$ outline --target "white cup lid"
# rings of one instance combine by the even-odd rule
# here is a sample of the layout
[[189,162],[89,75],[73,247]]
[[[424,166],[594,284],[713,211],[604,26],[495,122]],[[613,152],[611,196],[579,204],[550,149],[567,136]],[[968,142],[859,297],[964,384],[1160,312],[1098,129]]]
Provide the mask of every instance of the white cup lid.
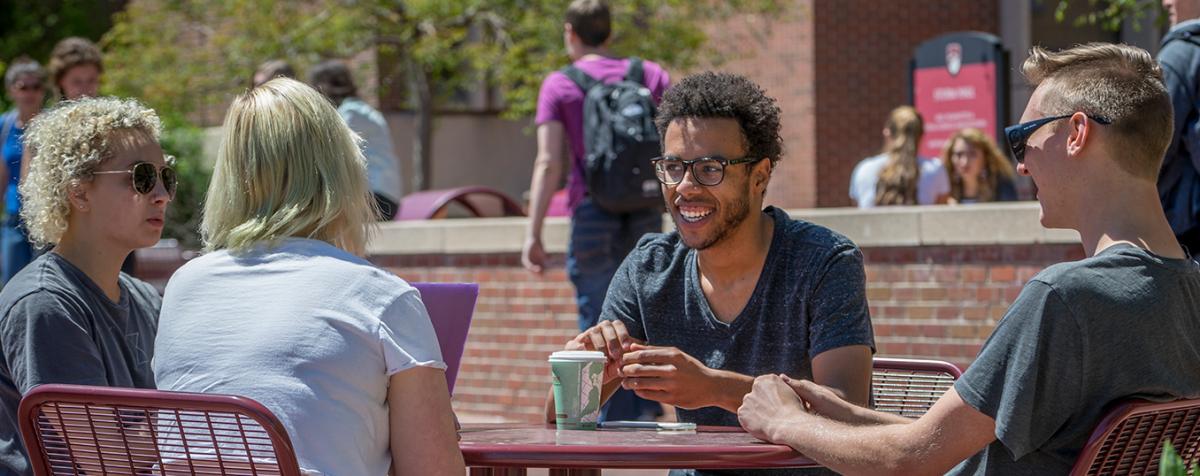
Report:
[[549,358],[550,361],[568,362],[580,362],[605,361],[606,357],[604,353],[597,351],[559,351],[553,353]]

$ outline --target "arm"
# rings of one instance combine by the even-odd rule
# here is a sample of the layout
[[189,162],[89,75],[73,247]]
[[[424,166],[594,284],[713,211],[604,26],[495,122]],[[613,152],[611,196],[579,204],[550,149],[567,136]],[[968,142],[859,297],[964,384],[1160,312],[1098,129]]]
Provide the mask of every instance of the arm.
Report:
[[34,148],[30,145],[23,148],[21,162],[19,182],[23,182],[28,174],[29,166],[31,160],[34,154]]
[[[805,410],[801,399],[783,379],[777,376],[764,376],[755,381],[754,390],[739,411],[739,418],[749,432],[768,441],[785,444],[835,471],[845,474],[903,474],[943,474],[956,464],[981,450],[995,439],[995,423],[993,419],[966,404],[952,388],[919,420],[901,421],[892,416],[876,415],[879,424],[855,425],[812,414]],[[878,412],[859,408],[864,416]]]
[[392,474],[397,476],[412,475],[448,475],[461,476],[465,471],[465,464],[457,443],[454,418],[444,371],[429,367],[415,367],[394,374],[389,378],[388,401],[390,432],[390,447],[392,459]]
[[633,391],[640,397],[687,409],[715,406],[735,413],[746,394],[750,392],[753,381],[752,377],[734,372],[709,368],[695,358],[676,348],[639,345],[633,345],[630,352],[624,353],[622,373],[625,377],[622,387]]
[[545,264],[546,254],[541,240],[544,220],[551,199],[562,179],[564,158],[565,138],[563,124],[558,121],[549,121],[538,126],[537,133],[538,154],[535,161],[530,188],[529,221],[522,253],[522,262],[526,269],[536,273],[541,273]]
[[840,397],[858,406],[866,407],[869,402],[872,367],[872,353],[870,347],[863,345],[851,345],[830,350],[817,355],[812,360],[813,381],[834,390]]

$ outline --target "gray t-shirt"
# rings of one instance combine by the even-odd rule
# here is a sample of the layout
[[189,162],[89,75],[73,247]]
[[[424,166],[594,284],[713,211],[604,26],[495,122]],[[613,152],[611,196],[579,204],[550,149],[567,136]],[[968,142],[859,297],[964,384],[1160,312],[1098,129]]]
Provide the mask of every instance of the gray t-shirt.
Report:
[[17,411],[21,396],[38,384],[57,383],[122,387],[155,388],[151,362],[161,300],[154,287],[122,273],[119,279],[121,294],[119,302],[114,302],[83,272],[58,254],[51,252],[42,255],[19,272],[0,292],[0,476],[32,474],[19,435]]
[[[621,265],[611,283],[600,319],[621,320],[634,338],[645,340],[650,345],[675,347],[703,362],[706,366],[752,376],[782,373],[799,378],[812,379],[811,358],[825,351],[851,345],[875,346],[865,293],[865,277],[862,254],[850,240],[826,228],[803,221],[790,219],[784,211],[770,206],[763,211],[775,220],[775,230],[768,254],[756,287],[743,310],[729,325],[717,320],[699,284],[697,252],[685,246],[677,233],[646,235]],[[715,406],[691,410],[678,409],[679,420],[703,425],[740,426],[736,415]]]
[[1159,257],[1132,245],[1116,245],[1082,261],[1057,264],[1042,271],[1027,284],[955,388],[967,404],[996,419],[996,441],[952,470],[951,474],[1067,474],[1108,405],[1129,396],[1160,401],[1200,397],[1200,277],[1200,266],[1194,261]]

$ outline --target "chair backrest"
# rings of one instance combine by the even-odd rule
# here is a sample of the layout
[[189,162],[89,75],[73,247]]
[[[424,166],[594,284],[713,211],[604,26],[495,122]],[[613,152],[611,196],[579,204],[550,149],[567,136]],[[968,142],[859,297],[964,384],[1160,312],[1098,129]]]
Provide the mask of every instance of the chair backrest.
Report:
[[875,358],[873,362],[872,387],[872,400],[876,410],[908,417],[918,417],[924,414],[954,383],[962,374],[961,370],[953,364],[944,361],[890,358]]
[[465,348],[469,329],[480,287],[475,283],[411,283],[419,291],[431,319],[444,360],[447,366],[446,373],[448,387],[452,393]]
[[136,389],[51,384],[35,387],[21,401],[18,414],[21,433],[35,476],[94,474],[117,475],[180,475],[187,474],[300,476],[300,472],[291,442],[282,424],[261,404],[246,397]]
[[1097,425],[1079,456],[1071,473],[1073,476],[1119,474],[1153,474],[1158,471],[1164,443],[1169,440],[1189,467],[1200,460],[1200,399],[1184,399],[1171,402],[1158,403],[1141,400],[1129,400],[1117,403]]

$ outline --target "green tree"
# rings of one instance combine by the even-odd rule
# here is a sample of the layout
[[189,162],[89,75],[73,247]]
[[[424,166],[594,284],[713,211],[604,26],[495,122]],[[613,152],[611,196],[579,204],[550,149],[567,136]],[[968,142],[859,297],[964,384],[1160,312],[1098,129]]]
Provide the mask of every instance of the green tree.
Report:
[[[1120,31],[1124,22],[1128,19],[1134,20],[1133,26],[1139,28],[1140,21],[1153,15],[1161,26],[1166,24],[1166,15],[1162,14],[1161,0],[1087,0],[1087,4],[1092,7],[1091,11],[1080,15],[1073,19],[1072,23],[1076,26],[1089,25],[1098,25],[1109,31]],[[1055,10],[1055,19],[1059,22],[1065,22],[1067,13],[1071,0],[1058,0]],[[1078,2],[1083,0],[1074,0]]]
[[[301,69],[327,57],[347,58],[364,52],[376,54],[380,92],[403,96],[417,116],[417,133],[412,156],[417,173],[410,190],[426,189],[429,182],[430,147],[436,113],[455,92],[485,84],[498,88],[506,101],[506,117],[527,117],[535,108],[537,90],[545,73],[566,64],[561,28],[565,0],[306,0],[288,3],[265,0],[132,0],[103,41],[111,68],[106,80],[114,92],[142,98],[173,121],[212,119],[234,94],[245,89],[256,64],[269,58],[285,58]],[[713,50],[706,48],[704,27],[735,15],[777,12],[786,0],[614,0],[615,52],[652,58],[674,68],[692,67]]]

